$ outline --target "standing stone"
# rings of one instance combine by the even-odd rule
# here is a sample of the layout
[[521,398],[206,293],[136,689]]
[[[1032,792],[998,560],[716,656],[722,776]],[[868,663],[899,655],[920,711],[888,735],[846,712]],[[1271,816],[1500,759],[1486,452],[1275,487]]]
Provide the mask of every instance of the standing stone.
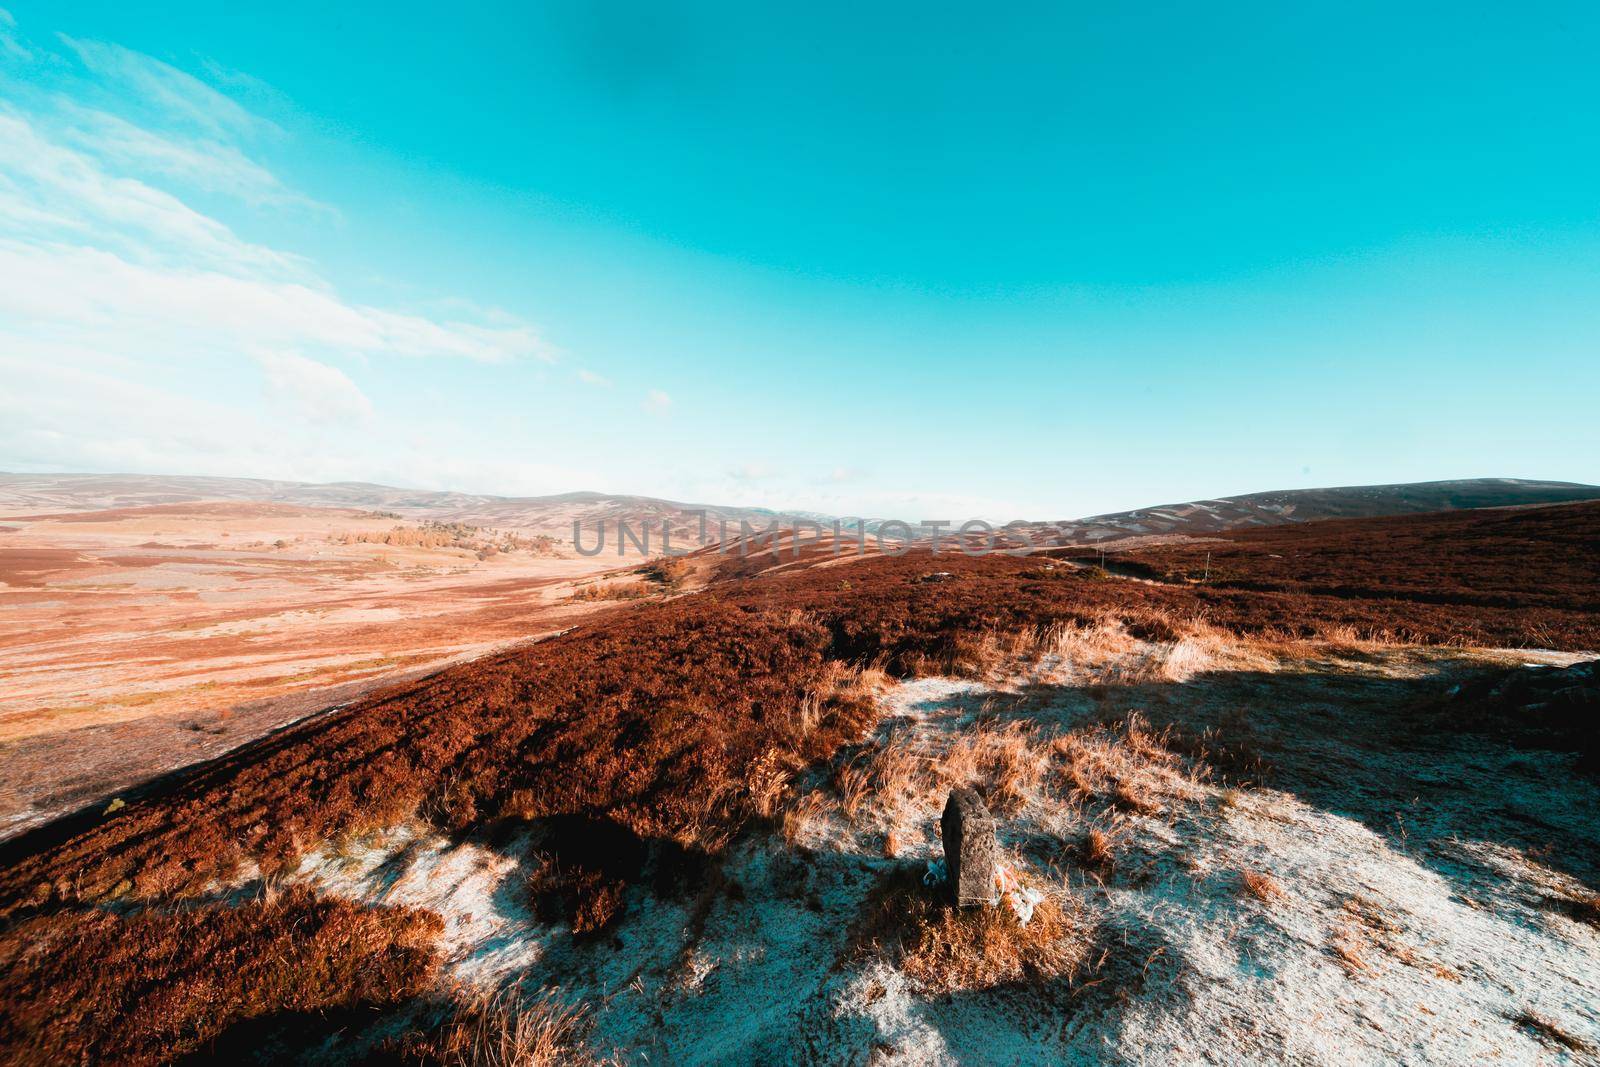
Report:
[[969,788],[956,788],[951,791],[941,819],[941,830],[952,900],[959,907],[997,904],[998,900],[995,877],[998,851],[995,834],[995,821],[977,792]]

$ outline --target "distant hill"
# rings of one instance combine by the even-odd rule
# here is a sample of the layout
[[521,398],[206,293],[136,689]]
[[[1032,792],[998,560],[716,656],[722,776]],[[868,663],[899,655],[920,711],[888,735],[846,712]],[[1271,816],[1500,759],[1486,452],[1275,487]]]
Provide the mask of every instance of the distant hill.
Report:
[[0,474],[0,516],[140,507],[218,500],[384,511],[411,521],[461,522],[480,526],[518,529],[570,540],[574,521],[580,523],[587,539],[603,523],[612,538],[620,521],[637,530],[647,523],[656,539],[664,521],[670,524],[675,548],[691,548],[699,537],[702,511],[711,538],[715,539],[725,523],[729,536],[737,536],[741,520],[762,531],[776,518],[787,526],[797,519],[832,521],[830,517],[749,507],[692,504],[644,496],[575,492],[547,496],[517,497],[408,489],[359,482],[315,483],[225,477],[100,474]]
[[[646,496],[583,491],[525,497],[407,489],[362,482],[313,483],[225,477],[106,474],[0,474],[0,515],[98,510],[221,500],[391,512],[407,520],[456,522],[541,533],[569,541],[575,520],[587,534],[603,522],[612,537],[619,521],[636,530],[646,523],[657,537],[663,520],[671,526],[674,547],[692,547],[699,537],[702,511],[712,540],[723,530],[737,537],[741,520],[762,531],[776,518],[785,527],[799,520],[828,524],[834,517],[817,513],[682,502]],[[1502,478],[1275,491],[1145,508],[1067,521],[1026,524],[1036,543],[1070,545],[1099,544],[1146,537],[1211,536],[1229,531],[1334,518],[1363,518],[1477,508],[1533,505],[1600,499],[1600,485]],[[883,519],[867,519],[866,528],[874,531]]]
[[1505,478],[1486,478],[1398,484],[1273,491],[1145,508],[1056,523],[1038,523],[1034,528],[1037,538],[1061,544],[1093,544],[1152,536],[1209,536],[1236,530],[1338,518],[1362,518],[1480,508],[1524,506],[1600,499],[1600,485]]
[[[1412,601],[1423,604],[1517,610],[1547,610],[1592,616],[1600,610],[1600,556],[1592,550],[1600,540],[1600,500],[1532,507],[1466,509],[1321,521],[1228,531],[1200,542],[1177,539],[1116,544],[1107,558],[1119,573],[1177,583],[1203,584],[1208,587],[1374,601]],[[1537,643],[1541,632],[1529,618],[1527,637]],[[1083,547],[1078,554],[1092,560],[1095,550]]]

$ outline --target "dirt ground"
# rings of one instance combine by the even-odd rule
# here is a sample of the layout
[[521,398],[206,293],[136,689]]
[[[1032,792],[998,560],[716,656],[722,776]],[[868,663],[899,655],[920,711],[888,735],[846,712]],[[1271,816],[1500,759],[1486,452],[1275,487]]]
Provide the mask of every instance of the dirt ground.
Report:
[[[0,761],[0,838],[156,775],[220,753],[316,711],[460,660],[565,628],[607,604],[569,599],[576,581],[619,564],[615,556],[585,557],[518,538],[518,531],[477,529],[422,538],[395,533],[426,528],[392,513],[272,504],[206,502],[43,514],[0,514]],[[385,543],[448,538],[459,544]],[[517,545],[486,554],[483,544]]]

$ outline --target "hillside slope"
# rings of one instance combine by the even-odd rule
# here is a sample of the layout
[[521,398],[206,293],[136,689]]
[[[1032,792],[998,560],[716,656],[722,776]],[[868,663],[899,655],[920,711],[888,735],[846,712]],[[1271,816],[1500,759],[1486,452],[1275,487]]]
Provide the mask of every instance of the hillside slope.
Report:
[[1108,559],[1130,573],[1172,581],[1205,582],[1208,586],[1359,599],[1381,599],[1519,609],[1555,608],[1585,613],[1600,611],[1600,501],[1529,508],[1476,510],[1360,519],[1331,519],[1313,523],[1222,532],[1204,540],[1148,544],[1113,553]]
[[[339,709],[137,795],[0,845],[0,1043],[21,1060],[140,1048],[139,1063],[190,1051],[322,1049],[337,1063],[387,1048],[419,1062],[451,1062],[459,1028],[484,1027],[483,1006],[450,999],[509,983],[589,1004],[557,1033],[620,1048],[631,1062],[859,1061],[869,1048],[885,1062],[1170,1061],[1213,1047],[1246,1059],[1300,1055],[1308,1026],[1349,1057],[1538,1060],[1547,1041],[1600,1042],[1591,986],[1600,958],[1590,921],[1599,790],[1572,773],[1572,757],[1527,755],[1436,708],[1448,689],[1491,667],[1569,663],[1573,656],[1475,652],[1446,645],[1542,643],[1577,649],[1600,643],[1592,588],[1565,604],[1515,606],[1132,581],[1042,558],[902,556],[808,561],[589,620],[574,632],[459,666]],[[922,881],[944,792],[975,784],[998,814],[1013,876],[1040,896],[1038,926],[1022,930],[1009,912],[951,915]],[[1515,531],[1479,541],[1461,524],[1466,581],[1476,560],[1512,595],[1532,596],[1544,577],[1505,562],[1560,534],[1550,515],[1587,515],[1583,507],[1497,513]],[[221,943],[240,958],[306,959],[305,981],[245,1002],[226,973],[196,974],[171,944]],[[125,945],[126,968],[68,984],[107,943]],[[1398,541],[1388,564],[1403,572],[1438,542]],[[394,977],[358,994],[341,977],[371,965]],[[167,1014],[205,1023],[163,1044]],[[406,1031],[421,1045],[384,1045]]]
[[1057,544],[1099,543],[1156,535],[1208,536],[1231,530],[1339,518],[1359,518],[1465,509],[1507,507],[1600,499],[1600,486],[1507,478],[1476,479],[1276,491],[1144,508],[1062,522],[1033,524],[1037,535]]

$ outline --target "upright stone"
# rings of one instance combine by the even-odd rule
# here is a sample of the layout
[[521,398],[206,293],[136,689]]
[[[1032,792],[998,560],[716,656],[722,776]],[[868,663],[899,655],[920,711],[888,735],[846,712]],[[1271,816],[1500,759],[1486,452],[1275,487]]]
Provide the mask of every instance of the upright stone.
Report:
[[995,822],[981,797],[971,788],[956,788],[951,791],[941,818],[941,830],[952,900],[959,907],[996,904],[998,900],[995,877],[997,860]]

